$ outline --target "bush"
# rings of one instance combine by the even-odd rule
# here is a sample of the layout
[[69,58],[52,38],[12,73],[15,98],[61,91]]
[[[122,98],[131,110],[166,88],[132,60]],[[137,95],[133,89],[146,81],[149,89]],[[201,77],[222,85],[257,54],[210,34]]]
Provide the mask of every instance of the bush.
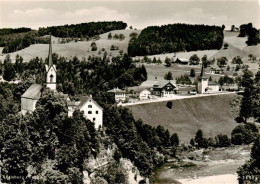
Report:
[[172,101],[168,101],[166,105],[169,109],[172,109]]
[[258,134],[259,131],[257,126],[255,124],[249,123],[248,124],[242,125],[240,125],[236,127],[232,130],[231,136],[231,140],[232,144],[240,145],[243,144],[249,144],[253,142],[256,138]]
[[231,140],[227,137],[229,136],[225,135],[220,134],[215,137],[216,143],[215,142],[216,145],[214,146],[219,147],[227,147],[231,145]]

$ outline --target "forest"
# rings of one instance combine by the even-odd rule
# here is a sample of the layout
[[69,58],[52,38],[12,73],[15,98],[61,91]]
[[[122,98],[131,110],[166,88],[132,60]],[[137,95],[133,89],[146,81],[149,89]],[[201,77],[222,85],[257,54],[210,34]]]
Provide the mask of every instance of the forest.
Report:
[[0,32],[3,32],[2,36],[0,33],[0,47],[4,47],[2,52],[4,53],[8,53],[17,51],[25,48],[28,47],[33,44],[39,43],[48,44],[49,42],[49,38],[39,37],[37,31],[32,30],[30,31],[26,29],[25,30],[21,30],[21,32],[15,31],[9,31],[8,35],[7,33],[6,33],[1,29],[0,28]]
[[223,31],[221,27],[213,26],[200,25],[178,24],[170,24],[172,25],[156,26],[151,26],[144,29],[142,31],[138,37],[134,37],[130,40],[128,50],[128,54],[131,56],[139,56],[156,54],[169,53],[181,51],[195,51],[200,50],[221,49],[223,42]]
[[251,45],[257,45],[260,41],[260,33],[258,29],[254,28],[252,23],[247,23],[249,24],[242,24],[240,27],[240,32],[238,36],[241,37],[243,37],[247,36],[248,38],[249,39],[245,42],[250,46]]
[[75,38],[85,38],[88,40],[93,37],[113,30],[125,29],[127,26],[127,24],[121,21],[113,21],[109,22],[93,22],[77,24],[68,25],[60,26],[53,26],[44,28],[44,27],[39,28],[39,30],[32,30],[29,28],[20,28],[14,29],[8,28],[0,29],[0,47],[4,47],[2,53],[9,53],[17,51],[25,48],[31,46],[29,45],[40,43],[45,44],[49,43],[49,38],[42,37],[45,35],[49,35],[50,33],[54,36],[64,38],[68,37]]
[[102,34],[109,31],[116,30],[125,29],[127,26],[127,24],[121,21],[112,21],[110,22],[91,22],[87,23],[75,24],[59,26],[53,26],[45,28],[39,28],[38,34],[41,36],[46,35],[51,33],[54,36],[63,38],[68,37],[75,37],[79,38],[83,37],[87,38],[88,37],[93,37],[93,36]]

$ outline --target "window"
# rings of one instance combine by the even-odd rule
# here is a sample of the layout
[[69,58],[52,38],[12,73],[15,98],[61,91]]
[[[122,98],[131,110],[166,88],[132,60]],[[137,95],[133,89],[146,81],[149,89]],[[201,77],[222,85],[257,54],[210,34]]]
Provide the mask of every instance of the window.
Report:
[[96,114],[98,114],[98,111],[96,111]]
[[97,119],[93,118],[93,122],[94,121]]
[[88,108],[92,108],[92,105],[88,105]]
[[52,84],[53,80],[53,75],[51,73],[50,77],[50,81]]
[[88,114],[92,114],[92,111],[88,111]]

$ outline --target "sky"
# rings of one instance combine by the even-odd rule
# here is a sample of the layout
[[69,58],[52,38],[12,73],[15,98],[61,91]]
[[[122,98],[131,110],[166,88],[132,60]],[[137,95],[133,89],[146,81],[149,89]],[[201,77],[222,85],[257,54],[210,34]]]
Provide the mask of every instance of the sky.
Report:
[[238,27],[242,24],[251,22],[255,27],[260,28],[260,0],[152,0],[113,0],[115,1],[107,0],[78,0],[74,1],[68,0],[47,0],[43,1],[39,0],[0,0],[0,28],[6,28],[29,27],[35,29],[42,27],[69,24],[73,24],[94,21],[124,21],[130,26],[139,29],[154,25],[160,25],[178,23],[199,24],[214,25],[221,26],[223,23],[229,30],[232,24]]

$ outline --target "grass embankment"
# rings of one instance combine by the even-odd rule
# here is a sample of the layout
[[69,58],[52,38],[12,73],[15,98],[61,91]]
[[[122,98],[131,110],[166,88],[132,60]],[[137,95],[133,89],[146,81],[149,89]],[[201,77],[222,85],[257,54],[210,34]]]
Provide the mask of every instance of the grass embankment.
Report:
[[142,119],[144,123],[154,126],[161,125],[168,129],[171,133],[178,132],[179,137],[182,142],[189,143],[190,139],[194,137],[197,130],[200,129],[203,131],[205,137],[213,137],[221,133],[230,136],[232,129],[238,124],[234,121],[234,117],[232,115],[232,108],[230,105],[230,101],[236,97],[235,93],[228,95],[223,95],[204,97],[187,99],[177,100],[172,101],[173,105],[172,109],[167,108],[166,105],[167,101],[163,102],[144,104],[129,106],[133,113],[135,119]]

